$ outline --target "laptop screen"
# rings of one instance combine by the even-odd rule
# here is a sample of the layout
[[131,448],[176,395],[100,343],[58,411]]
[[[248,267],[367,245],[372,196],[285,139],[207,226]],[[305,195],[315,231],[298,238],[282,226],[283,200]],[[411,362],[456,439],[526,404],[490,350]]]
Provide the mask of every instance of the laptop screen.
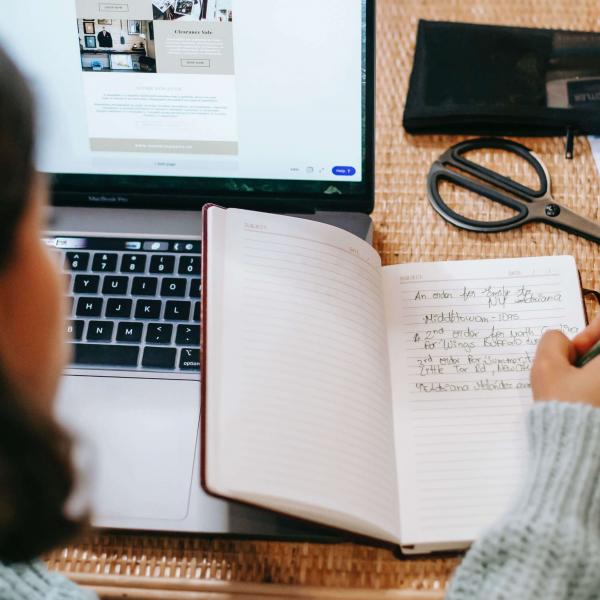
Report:
[[368,197],[372,187],[372,81],[369,34],[370,0],[178,0],[72,0],[57,2],[30,0],[0,22],[0,41],[31,81],[37,95],[39,123],[37,168],[55,176],[56,190],[97,199],[104,191],[192,194],[220,193],[227,196],[304,194],[326,198],[331,206],[347,197]]

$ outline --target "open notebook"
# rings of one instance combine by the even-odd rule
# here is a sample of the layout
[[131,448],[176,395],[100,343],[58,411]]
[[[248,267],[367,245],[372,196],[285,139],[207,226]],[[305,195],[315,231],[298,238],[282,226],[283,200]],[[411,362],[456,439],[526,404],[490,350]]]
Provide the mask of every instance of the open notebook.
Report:
[[524,416],[531,404],[529,372],[537,341],[547,328],[559,328],[571,336],[586,325],[577,268],[571,256],[415,264],[383,267],[376,251],[362,240],[337,228],[300,219],[211,206],[204,210],[203,435],[202,482],[208,493],[267,508],[402,546],[403,552],[421,552],[464,547],[506,509],[517,487],[526,454]]

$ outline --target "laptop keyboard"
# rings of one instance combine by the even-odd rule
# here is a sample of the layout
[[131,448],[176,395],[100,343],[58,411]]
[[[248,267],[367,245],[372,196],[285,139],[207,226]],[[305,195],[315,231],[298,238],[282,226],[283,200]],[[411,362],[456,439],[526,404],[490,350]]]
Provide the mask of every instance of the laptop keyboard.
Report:
[[72,341],[72,368],[95,369],[119,369],[160,372],[198,373],[200,369],[200,335],[201,253],[199,241],[163,240],[135,240],[96,238],[53,237],[46,239],[46,243],[58,251],[68,281],[69,317],[65,328]]

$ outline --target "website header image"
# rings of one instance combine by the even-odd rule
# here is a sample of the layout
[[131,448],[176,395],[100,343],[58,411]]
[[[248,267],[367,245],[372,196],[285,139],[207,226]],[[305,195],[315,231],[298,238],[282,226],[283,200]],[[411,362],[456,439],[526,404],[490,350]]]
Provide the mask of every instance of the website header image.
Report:
[[154,37],[154,25],[152,21],[148,21],[136,19],[82,19],[77,19],[81,59],[81,67],[84,72],[111,72],[156,73],[156,55]]
[[209,21],[216,22],[233,22],[233,12],[232,8],[233,0],[153,0],[153,16],[155,20]]

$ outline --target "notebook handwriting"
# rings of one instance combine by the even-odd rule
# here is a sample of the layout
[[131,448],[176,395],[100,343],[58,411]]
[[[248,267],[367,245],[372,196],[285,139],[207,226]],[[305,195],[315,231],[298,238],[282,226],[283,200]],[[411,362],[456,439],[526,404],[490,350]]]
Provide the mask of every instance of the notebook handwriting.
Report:
[[[468,535],[476,536],[478,525],[488,523],[500,514],[518,480],[526,449],[526,441],[523,431],[524,416],[531,404],[530,372],[539,338],[549,329],[558,329],[571,338],[582,325],[574,315],[580,314],[572,280],[565,278],[569,268],[558,258],[488,263],[484,261],[398,268],[397,277],[388,279],[388,305],[392,288],[396,310],[387,309],[393,316],[392,371],[396,373],[394,384],[403,391],[398,396],[398,436],[402,438],[400,453],[413,454],[415,461],[407,501],[414,506],[413,521],[405,526],[411,528],[415,524],[419,535],[438,538],[467,535],[462,523],[471,522],[474,528]],[[419,273],[419,278],[411,277],[413,271]],[[452,475],[446,471],[451,463]]]
[[[544,332],[550,328],[558,328],[568,335],[573,335],[577,329],[565,322],[562,304],[563,293],[556,288],[555,276],[549,274],[535,284],[505,283],[454,286],[436,287],[434,282],[422,280],[416,284],[408,279],[404,285],[407,309],[404,325],[408,331],[407,344],[411,351],[408,358],[408,367],[415,393],[425,394],[456,390],[463,392],[487,390],[503,390],[528,389],[528,382],[513,382],[501,379],[503,374],[529,374],[535,347]],[[478,380],[457,384],[423,383],[422,378],[449,376],[465,376],[474,374],[492,376],[496,381]]]

